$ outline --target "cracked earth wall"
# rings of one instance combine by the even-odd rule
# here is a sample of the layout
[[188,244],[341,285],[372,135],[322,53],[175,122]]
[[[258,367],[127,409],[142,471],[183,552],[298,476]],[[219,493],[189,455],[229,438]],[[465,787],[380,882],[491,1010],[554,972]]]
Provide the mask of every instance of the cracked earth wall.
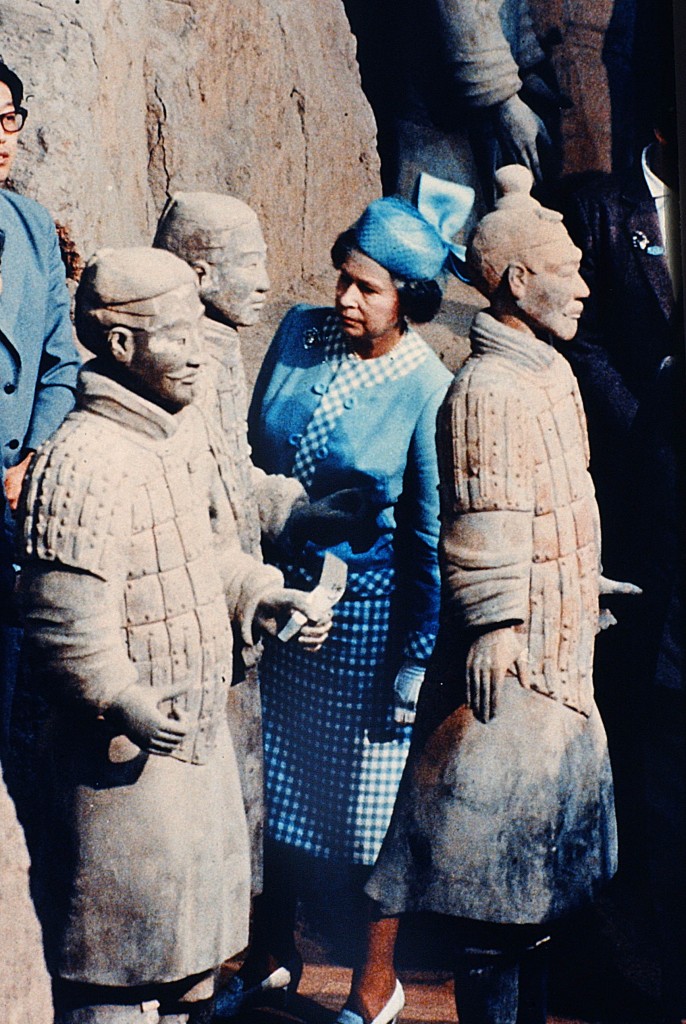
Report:
[[66,224],[84,258],[101,245],[146,244],[152,236],[156,219],[170,190],[201,188],[232,193],[254,206],[262,219],[269,248],[274,291],[296,291],[299,281],[316,281],[328,264],[328,249],[336,233],[347,226],[379,189],[374,120],[359,85],[354,42],[339,0],[3,0],[0,16],[0,53],[22,75],[29,93],[29,116],[15,170],[16,187],[44,203],[58,220]]
[[0,770],[0,1016],[4,1024],[51,1024],[53,1018],[49,981],[43,955],[39,926],[29,894],[29,859],[22,830],[17,820],[14,806],[8,794]]

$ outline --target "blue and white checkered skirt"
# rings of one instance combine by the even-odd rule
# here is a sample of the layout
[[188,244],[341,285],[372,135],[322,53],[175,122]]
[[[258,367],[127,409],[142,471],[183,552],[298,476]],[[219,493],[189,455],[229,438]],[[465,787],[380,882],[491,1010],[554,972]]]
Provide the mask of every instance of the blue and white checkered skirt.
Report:
[[[388,827],[409,747],[411,727],[395,726],[392,720],[392,656],[389,632],[394,571],[387,569],[357,579],[351,574],[346,595],[335,610],[333,627],[325,645],[315,655],[304,652],[299,644],[268,639],[259,672],[262,686],[267,816],[267,834],[275,840],[300,848],[317,857],[359,864],[374,864]],[[311,588],[301,574],[287,573],[287,585]]]

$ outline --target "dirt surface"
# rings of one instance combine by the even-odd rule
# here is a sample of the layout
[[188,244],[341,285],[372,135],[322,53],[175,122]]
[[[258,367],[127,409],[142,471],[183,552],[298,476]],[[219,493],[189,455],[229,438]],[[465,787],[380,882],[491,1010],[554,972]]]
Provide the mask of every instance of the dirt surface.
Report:
[[[652,928],[641,907],[613,883],[605,896],[594,907],[558,928],[550,947],[549,1024],[661,1024],[656,1001],[659,978],[650,942]],[[296,998],[289,1004],[288,1013],[256,1009],[241,1015],[241,1024],[332,1024],[348,995],[352,965],[359,955],[362,932],[359,904],[352,895],[344,869],[334,876],[313,862],[311,876],[302,879],[304,898],[300,903],[297,947],[306,962]],[[395,957],[398,974],[405,988],[406,1004],[400,1024],[457,1022],[452,985],[450,947],[442,919],[436,915],[407,915],[402,921]],[[226,964],[222,973],[227,978],[241,964],[240,957]]]
[[[306,963],[297,994],[289,1003],[286,1010],[254,1009],[243,1014],[240,1018],[241,1024],[333,1024],[348,995],[351,973],[351,969],[323,964]],[[405,1007],[400,1016],[400,1024],[456,1024],[458,1020],[453,992],[452,978],[448,972],[403,970],[399,972],[405,991]],[[616,1013],[602,1011],[602,1016],[591,1010],[583,1016],[571,1015],[558,1011],[549,1013],[548,1024],[655,1024],[659,1018],[647,1008],[636,1015],[630,1008]],[[239,965],[231,964],[231,972]]]

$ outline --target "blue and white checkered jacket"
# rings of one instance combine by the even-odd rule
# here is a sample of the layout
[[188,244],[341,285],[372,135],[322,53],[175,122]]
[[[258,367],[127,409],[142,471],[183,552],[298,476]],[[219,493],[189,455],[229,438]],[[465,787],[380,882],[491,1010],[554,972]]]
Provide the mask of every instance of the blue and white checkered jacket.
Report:
[[[401,595],[405,624],[404,655],[425,661],[432,649],[438,622],[439,580],[436,552],[439,530],[435,436],[437,412],[452,378],[450,373],[414,330],[409,329],[391,353],[373,360],[351,359],[333,309],[299,305],[289,311],[276,333],[257,381],[248,418],[254,463],[268,472],[298,476],[313,500],[349,487],[368,487],[381,510],[376,521],[380,536],[367,551],[358,551],[347,541],[332,549],[349,564],[349,596],[377,593],[394,590]],[[315,566],[323,551],[309,541],[304,559]]]

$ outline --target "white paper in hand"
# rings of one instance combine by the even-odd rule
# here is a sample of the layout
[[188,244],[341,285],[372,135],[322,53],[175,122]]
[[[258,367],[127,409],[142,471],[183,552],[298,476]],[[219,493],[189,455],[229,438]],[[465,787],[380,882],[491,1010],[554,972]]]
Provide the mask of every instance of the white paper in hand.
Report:
[[[310,611],[309,620],[317,620],[330,611],[343,595],[347,580],[347,564],[341,559],[327,551],[324,557],[321,575],[318,584],[309,595],[308,602]],[[307,616],[296,610],[292,614],[287,622],[277,635],[280,640],[287,642],[297,635],[308,620]]]

